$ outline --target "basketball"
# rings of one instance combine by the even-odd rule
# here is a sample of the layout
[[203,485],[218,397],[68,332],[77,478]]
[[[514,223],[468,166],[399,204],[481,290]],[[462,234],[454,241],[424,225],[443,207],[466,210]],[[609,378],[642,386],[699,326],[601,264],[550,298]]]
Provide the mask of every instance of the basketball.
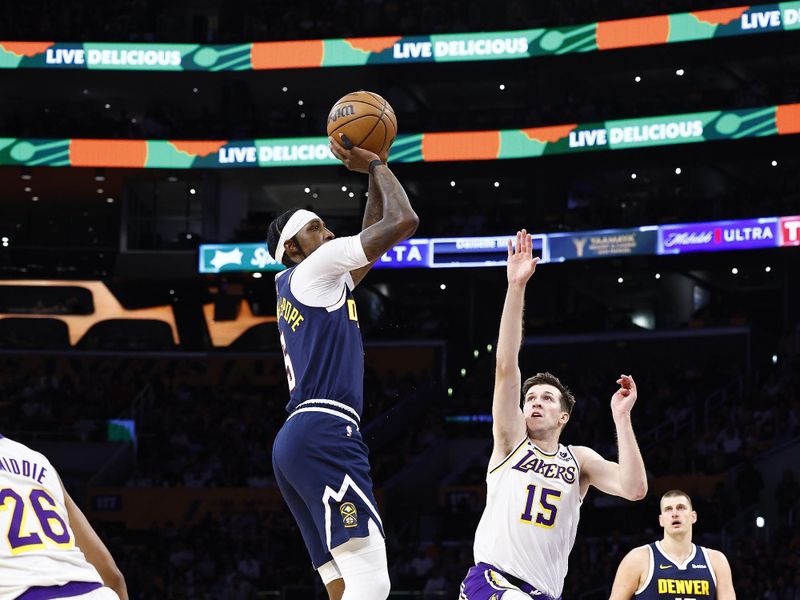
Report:
[[342,144],[339,134],[344,134],[350,141],[354,145],[373,152],[379,156],[389,149],[394,140],[397,133],[397,119],[394,111],[387,101],[379,95],[372,92],[362,90],[345,95],[334,104],[329,114],[327,122],[327,134]]

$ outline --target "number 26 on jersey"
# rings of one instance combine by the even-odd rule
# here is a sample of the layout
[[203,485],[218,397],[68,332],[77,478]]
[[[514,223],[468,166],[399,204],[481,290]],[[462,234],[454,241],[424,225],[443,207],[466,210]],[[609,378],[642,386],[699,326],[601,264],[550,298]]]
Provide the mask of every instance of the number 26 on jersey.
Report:
[[[72,547],[73,541],[65,521],[56,511],[57,503],[44,489],[34,489],[29,492],[28,497],[24,498],[11,488],[2,488],[0,492],[0,536],[5,535],[12,555],[47,547],[67,548]],[[36,518],[30,519],[31,511]]]

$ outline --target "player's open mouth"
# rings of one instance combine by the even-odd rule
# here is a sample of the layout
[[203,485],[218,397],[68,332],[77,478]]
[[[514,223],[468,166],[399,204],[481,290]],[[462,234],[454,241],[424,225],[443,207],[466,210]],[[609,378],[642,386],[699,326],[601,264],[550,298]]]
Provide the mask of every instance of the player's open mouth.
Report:
[[542,414],[537,412],[533,412],[532,414],[531,412],[531,417],[540,417],[544,416]]

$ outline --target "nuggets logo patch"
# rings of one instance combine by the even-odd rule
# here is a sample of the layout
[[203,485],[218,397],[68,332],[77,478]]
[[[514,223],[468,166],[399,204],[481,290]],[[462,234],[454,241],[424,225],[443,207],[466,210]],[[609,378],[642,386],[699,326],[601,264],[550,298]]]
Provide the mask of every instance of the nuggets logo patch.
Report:
[[357,527],[358,523],[357,518],[357,510],[353,503],[349,502],[345,502],[340,505],[340,512],[343,520],[344,528],[350,528]]

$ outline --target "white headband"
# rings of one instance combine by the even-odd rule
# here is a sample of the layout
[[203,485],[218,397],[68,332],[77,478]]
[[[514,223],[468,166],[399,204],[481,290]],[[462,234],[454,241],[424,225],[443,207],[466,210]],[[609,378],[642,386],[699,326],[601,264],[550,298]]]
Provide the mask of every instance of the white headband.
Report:
[[285,250],[285,242],[293,237],[309,222],[314,219],[319,219],[319,216],[314,212],[303,209],[299,209],[289,219],[280,234],[275,254],[275,258],[276,262],[281,263]]

